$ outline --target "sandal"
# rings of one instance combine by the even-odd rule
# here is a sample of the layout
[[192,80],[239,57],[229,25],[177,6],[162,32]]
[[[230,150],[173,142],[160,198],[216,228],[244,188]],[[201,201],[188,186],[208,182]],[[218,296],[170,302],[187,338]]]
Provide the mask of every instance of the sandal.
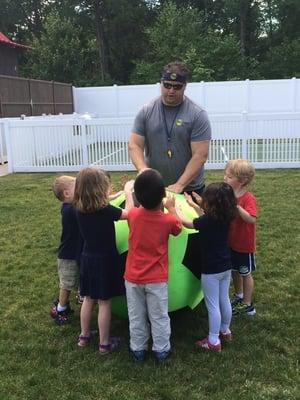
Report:
[[87,336],[79,335],[77,344],[78,344],[79,347],[84,347],[88,346],[91,340],[91,336]]
[[91,330],[89,336],[79,335],[77,344],[78,344],[79,347],[85,347],[90,344],[91,340],[96,336],[98,335],[98,330]]
[[105,345],[99,344],[99,351],[100,355],[105,355],[110,353],[114,351],[120,346],[121,340],[119,337],[110,337],[109,340],[110,341],[109,343]]

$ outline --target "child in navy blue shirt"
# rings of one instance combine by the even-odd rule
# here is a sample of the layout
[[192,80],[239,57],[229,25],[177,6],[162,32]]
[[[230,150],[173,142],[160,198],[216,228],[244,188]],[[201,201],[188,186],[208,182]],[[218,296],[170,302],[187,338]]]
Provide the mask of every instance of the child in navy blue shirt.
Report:
[[115,296],[120,295],[122,290],[124,291],[124,283],[122,279],[122,289],[119,285],[122,272],[120,267],[119,258],[116,246],[114,221],[127,218],[127,208],[133,206],[131,191],[133,186],[133,180],[125,185],[125,194],[126,198],[125,209],[118,208],[109,204],[110,181],[104,171],[92,167],[88,167],[81,170],[77,176],[74,196],[74,200],[80,232],[84,241],[84,245],[81,257],[80,284],[81,294],[84,298],[81,310],[81,332],[78,339],[78,346],[83,347],[89,344],[91,338],[90,323],[94,302],[98,302],[99,352],[101,355],[108,354],[116,349],[119,344],[119,338],[110,336],[111,303],[110,299]]
[[232,312],[229,295],[229,289],[231,274],[231,261],[230,250],[228,246],[229,225],[237,213],[235,195],[230,185],[223,182],[209,184],[203,193],[202,198],[193,192],[198,204],[195,203],[190,195],[185,195],[187,201],[196,211],[199,216],[193,220],[189,220],[180,213],[180,217],[184,226],[188,228],[193,228],[199,231],[199,241],[201,272],[201,281],[206,305],[208,312],[209,333],[207,337],[196,342],[196,346],[202,348],[219,352],[221,351],[221,344],[219,336],[226,341],[231,341],[230,321],[231,323]]
[[79,261],[82,243],[76,216],[75,210],[72,206],[76,177],[66,176],[61,176],[54,180],[53,190],[56,197],[62,202],[61,211],[61,218],[62,230],[60,243],[58,251],[58,265],[59,287],[60,287],[58,300],[54,302],[54,304],[50,312],[51,316],[58,325],[66,325],[69,321],[69,316],[72,311],[69,304],[71,289],[78,289],[79,273]]

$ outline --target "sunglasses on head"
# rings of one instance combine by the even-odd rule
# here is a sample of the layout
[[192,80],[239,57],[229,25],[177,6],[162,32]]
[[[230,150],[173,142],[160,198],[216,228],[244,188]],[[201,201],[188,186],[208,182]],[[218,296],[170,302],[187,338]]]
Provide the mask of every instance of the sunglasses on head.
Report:
[[174,84],[163,81],[162,82],[165,89],[169,89],[173,88],[174,90],[178,91],[182,89],[184,85],[182,84]]

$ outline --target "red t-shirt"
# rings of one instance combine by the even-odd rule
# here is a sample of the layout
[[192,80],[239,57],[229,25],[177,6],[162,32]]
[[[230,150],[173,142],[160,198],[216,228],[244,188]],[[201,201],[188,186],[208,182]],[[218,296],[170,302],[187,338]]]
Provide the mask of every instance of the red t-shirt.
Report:
[[148,210],[142,207],[130,209],[128,214],[129,236],[129,245],[124,278],[130,282],[139,284],[167,282],[168,276],[168,238],[170,234],[176,236],[182,231],[181,223],[176,219],[174,215],[168,213],[166,214],[159,210],[154,211]]
[[[229,245],[234,251],[244,253],[251,253],[255,252],[256,248],[256,224],[247,223],[238,215],[233,221],[230,226],[229,239]],[[256,217],[257,215],[256,203],[256,199],[252,193],[246,191],[241,197],[237,198],[237,203],[251,215],[251,216]]]

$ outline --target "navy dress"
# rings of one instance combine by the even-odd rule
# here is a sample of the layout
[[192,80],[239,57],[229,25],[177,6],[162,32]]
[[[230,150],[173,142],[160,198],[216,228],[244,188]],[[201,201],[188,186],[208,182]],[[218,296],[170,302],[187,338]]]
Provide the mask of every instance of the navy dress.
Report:
[[114,221],[119,220],[123,210],[110,205],[108,205],[94,213],[84,213],[77,210],[77,218],[80,231],[84,241],[83,251],[81,256],[80,279],[80,290],[82,296],[89,296],[93,299],[107,300],[118,295],[124,294],[123,272],[121,267],[120,258],[117,251],[116,245]]

